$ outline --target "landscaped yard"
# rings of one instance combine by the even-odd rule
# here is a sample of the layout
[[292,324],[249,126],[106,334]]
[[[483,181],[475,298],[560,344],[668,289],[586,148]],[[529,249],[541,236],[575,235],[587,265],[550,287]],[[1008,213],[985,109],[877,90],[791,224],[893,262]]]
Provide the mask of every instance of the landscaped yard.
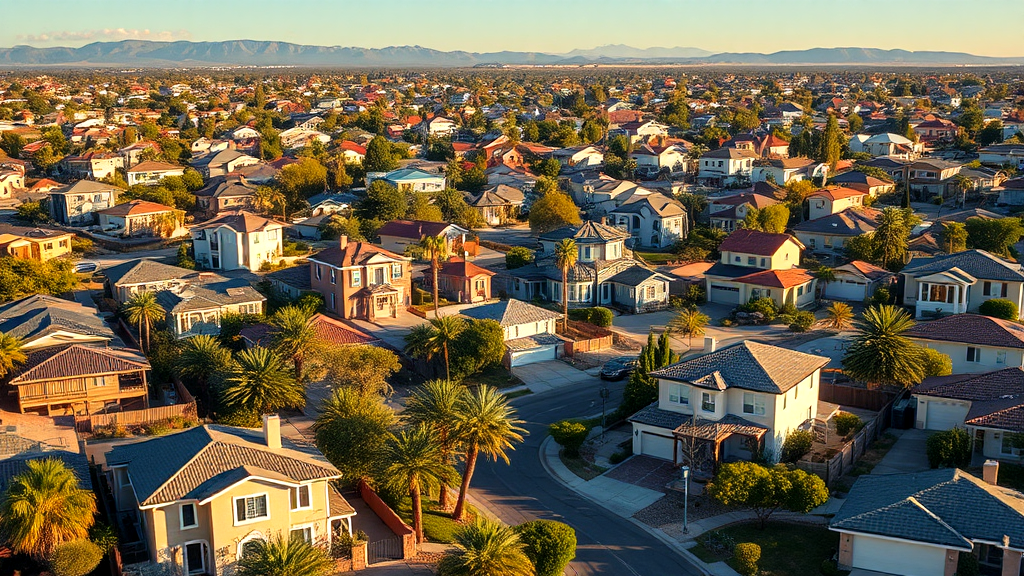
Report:
[[597,465],[582,458],[571,458],[564,455],[564,450],[560,450],[559,455],[561,461],[573,473],[583,479],[588,481],[604,473],[607,469],[601,466]]
[[[454,533],[463,525],[453,520],[450,513],[440,510],[436,501],[424,498],[422,502],[423,508],[423,525],[424,535],[429,542],[450,543],[454,540]],[[409,526],[413,526],[411,499],[406,496],[399,504],[396,511],[399,515]],[[477,514],[476,509],[467,503],[466,523],[473,522]]]
[[680,260],[680,258],[677,254],[669,252],[636,252],[641,257],[648,263],[652,265],[661,265]]
[[[731,538],[734,543],[752,542],[761,546],[760,576],[802,576],[819,574],[822,562],[833,557],[838,548],[839,537],[837,533],[831,532],[824,527],[774,522],[770,522],[764,530],[759,529],[756,524],[736,524],[717,531]],[[709,563],[726,560],[731,564],[731,554],[717,554],[706,549],[701,543],[690,550],[704,561]]]
[[504,366],[498,365],[486,368],[479,373],[465,378],[464,382],[465,386],[486,385],[501,389],[517,386],[523,383],[520,379],[511,374]]

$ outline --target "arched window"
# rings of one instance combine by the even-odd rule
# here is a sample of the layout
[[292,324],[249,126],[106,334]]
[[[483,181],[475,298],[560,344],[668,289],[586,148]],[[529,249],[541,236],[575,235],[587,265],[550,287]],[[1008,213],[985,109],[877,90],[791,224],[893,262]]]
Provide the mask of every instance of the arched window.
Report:
[[257,542],[265,542],[267,539],[260,531],[253,531],[240,540],[237,546],[236,557],[238,559],[242,558],[247,552],[252,550]]

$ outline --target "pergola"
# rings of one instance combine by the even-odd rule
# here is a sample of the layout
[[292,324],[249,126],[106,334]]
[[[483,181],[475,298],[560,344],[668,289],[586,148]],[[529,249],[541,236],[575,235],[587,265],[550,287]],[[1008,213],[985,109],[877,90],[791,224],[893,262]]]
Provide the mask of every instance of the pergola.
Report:
[[673,430],[674,442],[673,459],[675,467],[683,464],[678,461],[678,447],[680,442],[697,441],[710,448],[711,462],[715,467],[720,462],[721,443],[733,435],[745,436],[756,442],[760,448],[764,435],[769,431],[766,427],[753,423],[733,415],[728,415],[717,421],[699,418],[691,419]]

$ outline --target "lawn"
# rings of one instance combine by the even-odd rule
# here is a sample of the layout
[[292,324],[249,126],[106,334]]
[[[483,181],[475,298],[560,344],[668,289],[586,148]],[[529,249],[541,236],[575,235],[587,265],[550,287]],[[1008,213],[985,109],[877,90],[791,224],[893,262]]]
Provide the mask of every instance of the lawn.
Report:
[[571,458],[564,455],[564,451],[560,449],[559,456],[561,461],[569,470],[579,477],[587,481],[591,480],[604,473],[607,469],[587,461],[582,458]]
[[681,258],[677,254],[669,252],[637,252],[638,255],[651,265],[662,265],[673,261],[677,261]]
[[[423,498],[423,525],[424,535],[429,542],[450,543],[454,540],[454,533],[463,525],[453,520],[450,513],[440,510],[436,501]],[[399,515],[409,526],[413,526],[411,499],[406,496],[399,504],[396,511]],[[466,523],[472,522],[477,514],[476,509],[467,503]]]
[[521,385],[523,382],[513,375],[501,365],[494,365],[483,370],[479,373],[468,377],[464,380],[465,385],[469,386],[480,385],[486,385],[501,389]]
[[[759,529],[756,524],[738,524],[726,527],[718,531],[730,537],[735,543],[752,542],[761,546],[760,576],[801,576],[819,574],[822,561],[832,558],[838,547],[838,534],[830,531],[824,527],[770,522],[764,530]],[[690,551],[706,562],[713,562],[727,560],[732,566],[731,555],[717,555],[699,544]]]

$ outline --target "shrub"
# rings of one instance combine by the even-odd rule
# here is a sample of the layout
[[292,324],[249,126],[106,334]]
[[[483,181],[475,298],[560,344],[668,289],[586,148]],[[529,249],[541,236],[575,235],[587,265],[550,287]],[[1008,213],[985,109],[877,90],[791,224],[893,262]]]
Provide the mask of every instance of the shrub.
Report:
[[746,542],[748,543],[737,543],[734,549],[734,561],[738,572],[745,576],[755,576],[758,572],[758,562],[761,556],[761,549],[758,544]]
[[96,544],[88,540],[79,540],[58,545],[49,559],[50,568],[54,576],[84,576],[92,572],[98,565],[104,554],[103,550]]
[[878,306],[890,303],[891,299],[891,293],[890,289],[884,286],[880,286],[875,290],[873,294],[868,300],[867,304]]
[[971,435],[965,430],[961,428],[955,428],[950,430],[938,432],[928,438],[926,444],[926,451],[929,462],[930,468],[951,467],[963,468],[969,466],[972,458],[971,443]]
[[706,289],[703,283],[697,284],[689,284],[685,289],[682,298],[681,307],[695,307],[701,305],[706,304],[707,300],[706,293]]
[[955,571],[956,576],[980,576],[980,564],[978,558],[972,553],[961,552],[958,558],[956,573]]
[[1019,310],[1017,304],[1007,299],[996,298],[988,300],[982,303],[979,307],[979,313],[983,315],[1010,321],[1016,321],[1019,316]]
[[834,418],[837,432],[839,435],[844,437],[851,433],[859,431],[863,424],[860,418],[854,414],[847,412],[839,412]]
[[506,266],[508,270],[519,268],[528,265],[534,261],[534,255],[533,251],[526,247],[520,246],[516,246],[509,249],[505,256]]
[[777,312],[781,315],[787,315],[794,316],[799,312],[795,304],[787,302],[786,304],[781,307]]
[[170,424],[167,420],[161,420],[143,425],[143,430],[145,434],[150,435],[157,436],[166,434],[170,432],[172,428]]
[[575,558],[577,540],[575,532],[572,527],[561,522],[549,520],[536,520],[514,527],[524,547],[523,551],[534,565],[537,576],[560,576],[569,562]]
[[592,307],[590,308],[582,308],[574,309],[569,311],[569,318],[576,321],[585,322],[601,327],[609,327],[612,325],[613,317],[611,310],[603,307]]
[[761,297],[763,298],[752,299],[746,304],[739,307],[740,311],[751,313],[760,312],[764,317],[765,321],[770,322],[774,320],[778,315],[778,311],[775,301],[768,297]]
[[572,309],[568,311],[568,316],[570,320],[581,322],[589,322],[590,318],[590,308],[578,308],[576,309]]
[[822,562],[820,569],[820,573],[824,576],[839,576],[840,572],[836,560],[832,559],[827,559]]
[[118,537],[116,529],[108,524],[101,521],[93,525],[89,532],[89,539],[94,542],[105,554],[118,545]]
[[796,462],[810,451],[814,440],[814,436],[812,432],[803,430],[794,430],[787,435],[783,445],[781,458],[783,462]]
[[805,332],[813,325],[816,320],[814,314],[808,311],[799,311],[794,315],[793,322],[789,325],[789,329],[794,332]]
[[580,422],[572,420],[563,420],[551,424],[549,428],[549,432],[555,441],[564,448],[566,456],[573,457],[578,457],[578,452],[580,447],[586,439],[589,430],[585,425]]
[[632,446],[632,442],[628,441],[626,446],[619,450],[613,453],[609,458],[609,462],[614,465],[620,463],[628,458],[633,455]]

